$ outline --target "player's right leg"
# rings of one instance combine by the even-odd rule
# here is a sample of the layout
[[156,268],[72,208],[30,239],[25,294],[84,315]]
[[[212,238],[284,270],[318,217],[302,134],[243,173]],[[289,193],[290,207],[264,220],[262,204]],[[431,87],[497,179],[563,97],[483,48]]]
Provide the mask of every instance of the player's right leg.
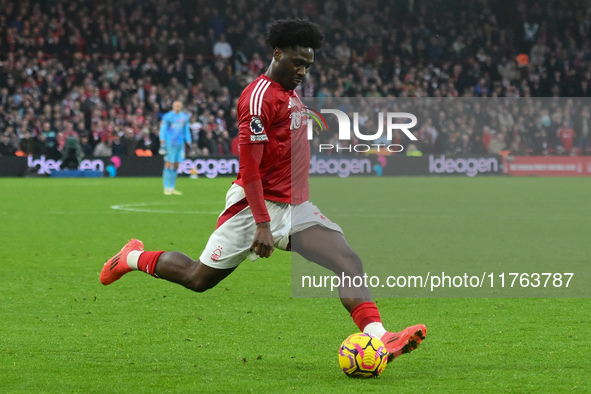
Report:
[[172,145],[171,149],[173,157],[171,157],[171,162],[172,167],[170,175],[170,182],[171,194],[178,195],[182,195],[182,192],[176,190],[176,179],[177,181],[179,163],[183,162],[185,159],[185,150],[184,145]]
[[106,262],[102,270],[100,278],[102,284],[108,285],[118,280],[125,274],[134,270],[139,270],[147,273],[155,277],[179,284],[193,291],[202,292],[214,287],[231,273],[236,268],[217,269],[193,260],[181,252],[144,252],[142,243],[138,240],[131,240],[114,256]]
[[118,253],[105,264],[101,273],[101,282],[105,285],[111,284],[125,274],[134,270],[142,271],[156,277],[180,284],[194,291],[204,291],[213,287],[226,277],[251,253],[249,249],[253,239],[256,226],[242,188],[234,184],[228,192],[226,198],[226,208],[219,217],[217,228],[210,237],[206,246],[198,261],[193,260],[181,252],[144,251],[142,242],[138,240],[132,240]]
[[176,190],[177,171],[180,163],[185,160],[184,149],[184,145],[173,144],[171,143],[166,145],[166,153],[164,157],[163,182],[164,186],[164,195],[182,195],[182,192]]
[[173,163],[173,167],[171,170],[171,180],[170,182],[171,188],[170,190],[172,195],[180,195],[184,194],[180,191],[176,189],[176,181],[178,176],[178,172],[179,162],[175,162]]
[[219,269],[208,266],[199,261],[195,261],[180,252],[164,252],[159,257],[154,270],[154,276],[171,282],[176,283],[196,292],[203,292],[214,287],[234,271],[236,267],[224,269]]
[[172,188],[171,183],[173,163],[167,160],[168,152],[167,150],[167,155],[165,158],[163,172],[163,178],[164,194],[167,195],[171,195],[172,193]]
[[131,252],[144,250],[143,244],[140,240],[132,239],[116,254],[105,263],[101,272],[100,278],[102,285],[108,285],[121,278],[125,274],[132,271],[127,261],[128,257]]

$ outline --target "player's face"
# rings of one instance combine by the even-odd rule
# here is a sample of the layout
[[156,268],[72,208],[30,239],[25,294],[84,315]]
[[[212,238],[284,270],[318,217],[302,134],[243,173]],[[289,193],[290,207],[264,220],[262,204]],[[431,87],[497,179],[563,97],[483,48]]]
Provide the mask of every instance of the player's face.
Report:
[[175,113],[179,113],[182,109],[182,103],[178,101],[175,101],[172,106],[173,110]]
[[278,64],[276,76],[280,84],[287,90],[292,90],[299,86],[309,70],[314,61],[314,52],[312,48],[300,47],[299,46],[294,48],[287,48],[283,50],[277,49],[275,55],[275,59]]

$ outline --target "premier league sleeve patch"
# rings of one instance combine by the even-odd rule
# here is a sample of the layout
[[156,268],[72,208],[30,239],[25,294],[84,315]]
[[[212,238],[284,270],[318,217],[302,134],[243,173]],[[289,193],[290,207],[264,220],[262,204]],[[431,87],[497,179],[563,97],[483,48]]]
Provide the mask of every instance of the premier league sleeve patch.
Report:
[[251,132],[257,135],[263,133],[264,129],[264,127],[261,120],[258,116],[253,116],[250,125]]
[[254,135],[251,135],[250,138],[251,142],[266,141],[268,141],[268,138],[266,134],[264,134],[264,128],[263,124],[261,120],[258,116],[253,116],[250,123],[250,127],[251,131]]

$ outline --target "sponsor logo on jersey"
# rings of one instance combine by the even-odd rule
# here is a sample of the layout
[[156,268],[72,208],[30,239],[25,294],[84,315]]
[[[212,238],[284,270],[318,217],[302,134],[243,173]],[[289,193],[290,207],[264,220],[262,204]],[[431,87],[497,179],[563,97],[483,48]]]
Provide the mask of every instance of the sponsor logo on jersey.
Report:
[[264,127],[261,120],[258,116],[253,116],[250,125],[251,132],[257,135],[263,133],[264,131]]

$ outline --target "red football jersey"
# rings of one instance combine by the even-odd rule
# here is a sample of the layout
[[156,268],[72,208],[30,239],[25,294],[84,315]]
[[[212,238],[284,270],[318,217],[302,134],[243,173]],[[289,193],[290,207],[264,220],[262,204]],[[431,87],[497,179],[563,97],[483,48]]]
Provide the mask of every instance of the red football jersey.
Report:
[[573,146],[573,141],[576,136],[575,131],[571,128],[560,128],[557,132],[558,137],[560,138],[563,146],[566,152],[570,152],[572,150]]
[[[262,75],[246,87],[241,96],[238,103],[239,137],[239,144],[265,144],[262,160],[259,168],[262,182],[264,196],[266,200],[296,204],[300,204],[309,199],[309,191],[308,180],[310,160],[310,149],[307,137],[307,111],[296,93],[292,90],[285,90],[280,84],[269,79],[266,75]],[[235,183],[243,186],[240,172]]]

